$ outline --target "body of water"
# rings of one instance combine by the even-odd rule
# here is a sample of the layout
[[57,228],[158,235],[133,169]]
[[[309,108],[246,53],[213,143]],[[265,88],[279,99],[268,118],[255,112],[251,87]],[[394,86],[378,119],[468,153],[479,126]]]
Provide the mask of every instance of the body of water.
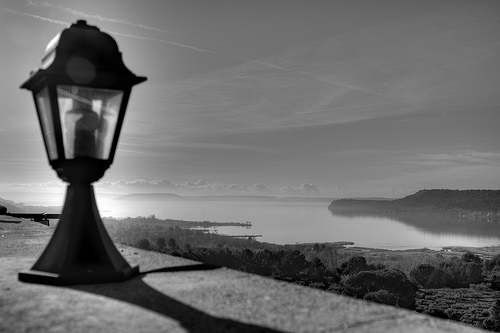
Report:
[[445,246],[470,246],[474,247],[500,245],[500,223],[469,220],[422,215],[392,216],[351,216],[334,214],[327,209],[328,204],[323,202],[293,202],[276,203],[221,201],[174,201],[170,202],[148,201],[139,202],[98,199],[98,205],[102,216],[126,217],[149,216],[153,214],[162,219],[175,219],[196,221],[237,222],[251,221],[252,225],[251,229],[240,227],[217,227],[219,234],[235,235],[254,234],[262,235],[259,241],[283,244],[349,241],[354,242],[355,246],[392,249],[428,248],[439,249]]

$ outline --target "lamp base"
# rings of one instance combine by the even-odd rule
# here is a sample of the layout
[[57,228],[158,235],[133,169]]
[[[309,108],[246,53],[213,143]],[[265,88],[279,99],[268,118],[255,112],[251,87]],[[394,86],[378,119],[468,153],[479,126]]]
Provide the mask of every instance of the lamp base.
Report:
[[34,265],[29,271],[20,272],[18,276],[20,281],[34,283],[56,285],[87,284],[117,282],[121,282],[139,275],[139,266],[131,267],[115,247],[104,226],[98,212],[92,184],[70,184],[67,190],[66,199],[60,220],[50,241],[43,253]]
[[139,268],[140,267],[136,266],[122,271],[108,272],[102,273],[70,274],[58,274],[33,270],[19,272],[18,276],[19,280],[23,282],[32,283],[61,286],[66,285],[89,284],[105,283],[122,282],[130,279],[136,276],[140,275]]

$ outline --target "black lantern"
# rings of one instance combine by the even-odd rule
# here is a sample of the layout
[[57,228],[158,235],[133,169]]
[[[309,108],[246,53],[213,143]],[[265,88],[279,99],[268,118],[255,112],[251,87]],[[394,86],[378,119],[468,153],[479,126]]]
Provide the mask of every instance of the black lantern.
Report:
[[105,229],[96,205],[92,183],[100,179],[113,161],[124,117],[132,86],[145,81],[145,77],[136,76],[124,64],[116,42],[111,36],[100,31],[97,27],[88,25],[81,20],[56,36],[48,45],[41,65],[20,88],[32,90],[49,162],[60,178],[69,183],[63,210],[52,238],[43,253],[30,271],[19,273],[19,280],[28,282],[59,285],[124,281],[138,274],[139,268],[130,266],[115,247]]

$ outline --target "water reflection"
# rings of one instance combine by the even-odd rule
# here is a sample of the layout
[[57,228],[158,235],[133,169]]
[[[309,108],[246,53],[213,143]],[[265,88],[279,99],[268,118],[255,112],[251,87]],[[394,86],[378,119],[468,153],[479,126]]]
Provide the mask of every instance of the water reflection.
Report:
[[497,238],[500,237],[500,221],[496,221],[483,219],[473,219],[456,216],[422,213],[396,214],[370,213],[370,214],[343,212],[342,213],[329,211],[333,217],[338,218],[348,217],[349,218],[387,218],[408,225],[426,233],[438,236],[451,235],[475,237]]
[[231,235],[254,234],[263,236],[259,241],[281,244],[334,242],[343,241],[355,242],[355,246],[391,249],[426,248],[439,249],[444,246],[490,246],[500,244],[500,222],[491,222],[460,219],[455,217],[424,214],[403,215],[389,214],[384,215],[339,213],[330,211],[327,204],[323,202],[305,203],[278,203],[213,201],[209,202],[191,201],[162,201],[128,202],[112,200],[104,201],[98,198],[102,216],[126,217],[147,216],[154,214],[161,219],[175,219],[193,221],[240,222],[251,221],[252,225],[250,230],[239,227],[217,227],[219,234]]

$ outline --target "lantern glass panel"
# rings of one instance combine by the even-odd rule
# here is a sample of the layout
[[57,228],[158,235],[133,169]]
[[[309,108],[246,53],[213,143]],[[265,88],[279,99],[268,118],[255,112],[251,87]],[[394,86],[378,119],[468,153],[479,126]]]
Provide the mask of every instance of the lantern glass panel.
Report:
[[35,97],[38,112],[41,125],[42,135],[43,135],[49,160],[56,160],[58,157],[54,126],[52,112],[48,90],[49,89],[45,88],[38,92]]
[[65,159],[72,159],[78,157],[90,157],[105,160],[109,158],[123,96],[123,91],[118,90],[100,89],[77,86],[59,85],[57,88],[57,94],[61,123],[65,155]]

